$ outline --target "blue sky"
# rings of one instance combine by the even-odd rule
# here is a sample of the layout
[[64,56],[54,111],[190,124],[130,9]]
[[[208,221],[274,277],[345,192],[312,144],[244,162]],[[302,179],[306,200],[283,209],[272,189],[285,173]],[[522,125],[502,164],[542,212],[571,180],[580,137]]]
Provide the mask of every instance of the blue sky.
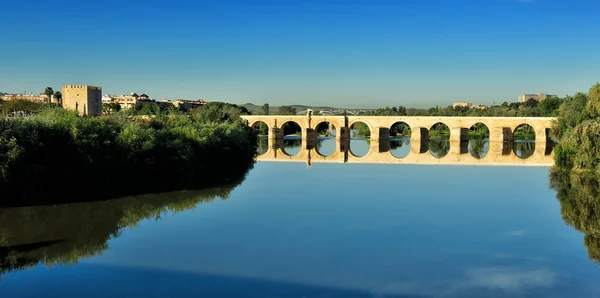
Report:
[[105,94],[146,93],[155,98],[181,98],[242,103],[298,104],[361,107],[397,106],[424,107],[466,100],[483,104],[517,100],[519,94],[542,92],[561,95],[584,91],[600,80],[600,22],[600,0],[300,0],[135,1],[6,1],[0,1],[0,92],[41,92],[45,86],[59,87],[64,84],[88,84],[102,86]]

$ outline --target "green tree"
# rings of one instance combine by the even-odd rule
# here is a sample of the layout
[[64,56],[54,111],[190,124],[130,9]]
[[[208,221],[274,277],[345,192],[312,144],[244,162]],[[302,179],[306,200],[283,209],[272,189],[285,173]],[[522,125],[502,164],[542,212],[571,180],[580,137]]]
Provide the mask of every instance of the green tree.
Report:
[[54,94],[54,98],[55,98],[57,102],[61,103],[62,101],[62,93],[59,91],[55,91]]
[[240,116],[249,114],[248,110],[244,107],[240,107],[234,104],[225,103],[221,102],[209,102],[202,107],[193,112],[193,117],[205,123],[212,122],[235,122],[241,120]]
[[269,115],[269,104],[267,103],[265,103],[262,108],[262,114],[265,115]]
[[48,95],[48,102],[49,102],[52,95],[54,95],[54,91],[53,88],[49,87],[46,87],[44,92],[47,97]]
[[528,108],[535,108],[537,107],[539,103],[537,99],[533,98],[529,98],[524,104],[525,107]]
[[279,114],[282,115],[296,115],[297,113],[296,108],[295,108],[291,106],[280,106],[279,109]]
[[588,118],[586,111],[586,107],[588,99],[587,94],[582,93],[578,93],[573,96],[568,96],[563,100],[561,105],[558,110],[558,115],[557,120],[554,124],[552,130],[552,137],[555,141],[559,141],[564,135],[568,134],[570,130]]
[[554,96],[552,96],[547,98],[539,103],[538,107],[542,116],[555,116],[558,114],[558,110],[562,102],[561,98]]
[[403,106],[399,106],[398,109],[398,115],[401,116],[407,116],[407,108]]
[[588,101],[587,103],[586,110],[590,118],[595,119],[600,117],[600,83],[598,83],[595,85],[589,90],[588,95]]
[[366,138],[370,137],[371,133],[370,129],[368,125],[362,122],[357,122],[352,125],[351,129],[357,131],[353,134],[358,137],[362,137]]

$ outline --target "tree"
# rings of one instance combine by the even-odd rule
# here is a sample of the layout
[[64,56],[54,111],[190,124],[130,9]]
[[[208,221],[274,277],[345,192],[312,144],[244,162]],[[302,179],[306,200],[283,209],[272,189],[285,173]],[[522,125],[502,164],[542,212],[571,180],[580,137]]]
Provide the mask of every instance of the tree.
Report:
[[407,111],[406,107],[402,106],[399,106],[398,109],[398,115],[401,116],[407,116]]
[[202,107],[193,112],[193,116],[194,118],[206,123],[211,122],[233,122],[241,120],[240,115],[247,115],[249,114],[248,110],[244,107],[240,107],[234,104],[225,103],[221,102],[209,102]]
[[586,108],[588,114],[590,118],[596,118],[600,117],[600,83],[598,83],[595,85],[589,90],[588,95],[588,100]]
[[567,96],[562,102],[561,106],[559,107],[557,120],[553,126],[552,131],[552,136],[555,141],[558,141],[574,127],[584,121],[587,117],[585,112],[588,99],[587,95],[583,93],[578,93],[573,96]]
[[265,103],[262,108],[262,111],[263,115],[269,115],[269,104],[267,103]]
[[61,103],[62,101],[62,93],[60,91],[56,91],[55,93],[54,91],[54,97],[58,103]]
[[279,110],[279,114],[282,115],[296,115],[296,108],[295,108],[291,106],[280,106]]
[[529,98],[524,104],[525,107],[530,108],[536,108],[538,106],[539,102],[534,98]]
[[44,92],[47,97],[48,95],[48,102],[49,102],[52,95],[54,95],[54,91],[52,87],[46,87]]
[[562,101],[559,97],[553,96],[547,98],[539,103],[538,107],[542,116],[554,116],[558,113],[558,109],[561,105]]

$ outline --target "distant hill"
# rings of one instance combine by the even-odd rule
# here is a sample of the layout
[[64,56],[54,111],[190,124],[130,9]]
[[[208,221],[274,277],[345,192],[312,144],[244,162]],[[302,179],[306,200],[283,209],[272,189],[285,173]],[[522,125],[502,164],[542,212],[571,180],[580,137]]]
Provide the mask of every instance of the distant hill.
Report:
[[[301,112],[310,109],[314,111],[329,110],[343,110],[343,108],[338,108],[323,106],[316,106],[296,105],[290,105],[295,108],[297,112]],[[258,112],[262,112],[262,109],[263,105],[256,105],[251,103],[248,103],[239,105],[238,106],[246,107],[245,108],[252,113]],[[269,107],[270,113],[277,113],[279,109],[279,106],[271,106]],[[353,109],[344,109],[347,110],[355,110]]]

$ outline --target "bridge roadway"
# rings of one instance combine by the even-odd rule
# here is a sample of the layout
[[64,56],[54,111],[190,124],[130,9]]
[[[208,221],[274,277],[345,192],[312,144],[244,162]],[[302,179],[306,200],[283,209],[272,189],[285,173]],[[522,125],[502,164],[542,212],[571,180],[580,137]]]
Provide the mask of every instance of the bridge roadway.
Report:
[[313,116],[310,112],[306,115],[296,116],[274,115],[257,115],[241,116],[250,127],[262,122],[268,126],[268,134],[270,139],[283,139],[283,126],[289,122],[295,122],[301,127],[303,139],[315,139],[317,135],[316,128],[322,123],[326,122],[334,126],[337,139],[350,139],[350,129],[356,122],[363,122],[370,128],[372,140],[389,139],[389,129],[397,122],[405,122],[411,129],[411,140],[427,140],[429,129],[436,123],[446,124],[450,130],[450,141],[461,141],[468,140],[468,131],[470,127],[477,123],[485,124],[490,129],[490,142],[510,142],[514,140],[513,133],[520,124],[528,124],[534,129],[536,136],[536,142],[546,142],[549,138],[549,131],[555,118],[547,117],[439,117],[417,116]]
[[489,142],[489,151],[485,156],[479,159],[472,156],[468,151],[467,142],[450,142],[450,151],[444,156],[438,159],[428,151],[428,141],[411,141],[411,151],[406,157],[398,158],[392,155],[390,151],[390,141],[372,142],[368,153],[363,156],[355,156],[350,149],[350,140],[336,140],[336,149],[331,155],[327,156],[320,154],[317,149],[316,142],[304,140],[299,153],[293,156],[285,152],[283,140],[270,139],[269,148],[264,154],[257,156],[257,161],[276,162],[305,162],[309,167],[314,163],[354,163],[377,164],[409,164],[432,165],[464,165],[505,166],[550,166],[554,165],[553,153],[548,143],[538,142],[527,144],[535,147],[534,153],[529,158],[520,158],[514,152],[512,142]]

